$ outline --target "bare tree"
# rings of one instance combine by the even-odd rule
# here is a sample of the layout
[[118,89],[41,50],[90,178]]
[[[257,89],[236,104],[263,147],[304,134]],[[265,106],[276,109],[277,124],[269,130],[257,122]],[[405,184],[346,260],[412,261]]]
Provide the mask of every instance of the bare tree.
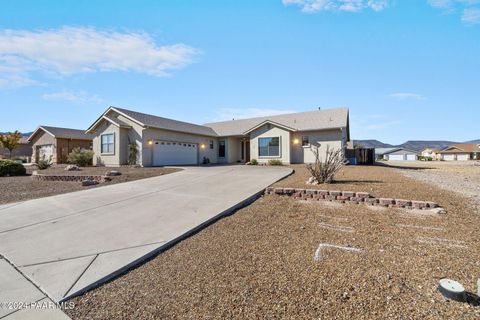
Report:
[[330,148],[327,144],[325,159],[323,162],[319,151],[320,145],[312,144],[310,147],[315,157],[315,163],[307,164],[306,166],[312,177],[306,182],[309,184],[315,184],[332,183],[336,175],[339,171],[346,163],[343,153],[343,149],[336,149]]

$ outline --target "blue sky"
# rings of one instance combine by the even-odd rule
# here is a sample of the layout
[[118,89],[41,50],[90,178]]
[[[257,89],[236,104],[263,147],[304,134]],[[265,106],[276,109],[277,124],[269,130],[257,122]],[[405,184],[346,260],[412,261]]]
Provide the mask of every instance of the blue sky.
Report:
[[5,1],[0,2],[0,131],[31,131],[40,124],[79,128],[86,128],[110,105],[196,123],[269,114],[345,106],[350,107],[353,139],[373,138],[394,144],[413,139],[444,139],[462,141],[480,138],[477,128],[480,114],[480,0],[359,0],[165,1],[107,1]]

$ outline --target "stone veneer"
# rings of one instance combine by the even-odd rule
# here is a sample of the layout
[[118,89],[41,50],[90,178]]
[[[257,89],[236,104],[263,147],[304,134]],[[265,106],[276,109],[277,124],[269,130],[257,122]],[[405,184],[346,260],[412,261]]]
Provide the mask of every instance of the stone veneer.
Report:
[[364,192],[342,191],[320,190],[314,189],[280,188],[268,187],[264,193],[272,195],[270,194],[289,196],[296,199],[307,200],[317,200],[336,201],[344,203],[365,204],[370,205],[394,208],[417,209],[427,210],[431,209],[440,208],[438,204],[434,202],[386,198],[378,198],[374,197],[369,193]]

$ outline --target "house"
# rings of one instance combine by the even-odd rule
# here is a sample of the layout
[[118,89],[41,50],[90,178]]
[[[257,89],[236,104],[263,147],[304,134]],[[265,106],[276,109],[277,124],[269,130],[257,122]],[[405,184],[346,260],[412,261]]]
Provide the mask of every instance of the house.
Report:
[[377,160],[400,161],[414,161],[418,159],[418,153],[415,151],[410,150],[403,148],[397,147],[393,147],[395,148],[376,148],[375,151],[375,156]]
[[68,154],[75,148],[91,149],[92,145],[93,135],[87,134],[83,130],[45,126],[39,126],[27,140],[32,144],[32,163],[42,159],[48,160],[55,164],[62,163],[66,163]]
[[144,166],[183,165],[196,165],[204,162],[217,163],[245,163],[255,158],[261,164],[273,159],[287,163],[305,163],[314,162],[315,158],[310,145],[320,143],[320,154],[325,154],[326,148],[344,148],[350,139],[349,126],[349,112],[347,108],[320,110],[306,112],[211,123],[200,125],[188,123],[110,106],[85,132],[93,135],[94,165],[116,166],[127,164],[132,149],[137,151],[137,164]]
[[445,149],[440,151],[440,156],[442,160],[447,161],[461,161],[476,160],[480,160],[480,144],[455,144],[450,146]]
[[[29,162],[32,155],[32,151],[31,144],[28,140],[28,137],[23,136],[19,141],[17,148],[16,148],[12,151],[11,158],[14,159],[23,159],[28,162]],[[6,159],[10,158],[10,153],[8,149],[4,148],[0,145],[0,158]]]
[[421,152],[421,156],[425,158],[430,158],[433,160],[440,160],[440,150],[438,149],[430,148],[426,148]]

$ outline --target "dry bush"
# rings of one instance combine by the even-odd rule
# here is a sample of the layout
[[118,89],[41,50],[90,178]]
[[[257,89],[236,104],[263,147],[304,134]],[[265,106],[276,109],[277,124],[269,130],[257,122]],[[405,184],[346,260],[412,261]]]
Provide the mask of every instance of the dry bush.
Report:
[[342,149],[331,149],[327,144],[326,152],[325,161],[322,161],[319,151],[320,145],[311,145],[311,149],[314,154],[315,158],[315,162],[311,164],[307,164],[306,166],[312,177],[306,182],[309,184],[315,184],[332,183],[336,175],[339,171],[346,163]]

